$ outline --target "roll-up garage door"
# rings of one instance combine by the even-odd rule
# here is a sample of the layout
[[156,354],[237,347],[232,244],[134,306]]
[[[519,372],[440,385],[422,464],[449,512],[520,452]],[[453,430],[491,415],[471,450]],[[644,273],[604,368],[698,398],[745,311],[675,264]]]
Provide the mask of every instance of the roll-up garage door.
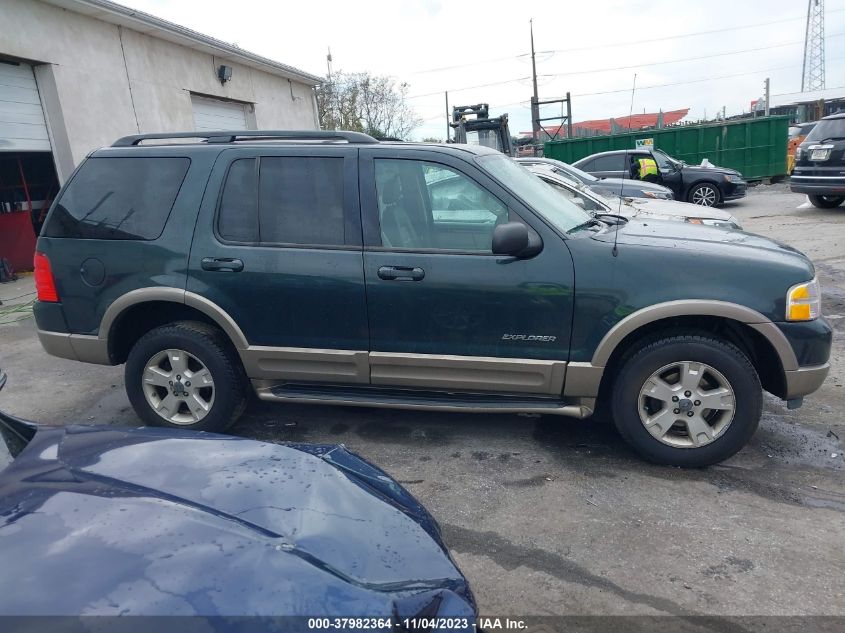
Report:
[[40,99],[31,65],[0,62],[0,152],[9,152],[50,151],[51,147]]
[[245,109],[242,103],[224,101],[191,95],[196,130],[204,132],[226,130],[244,130],[248,128]]

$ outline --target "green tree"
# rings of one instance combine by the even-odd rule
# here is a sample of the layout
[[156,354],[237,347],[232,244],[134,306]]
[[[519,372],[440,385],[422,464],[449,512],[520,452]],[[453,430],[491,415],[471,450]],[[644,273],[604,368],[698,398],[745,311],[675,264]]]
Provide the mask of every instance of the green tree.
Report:
[[408,83],[398,83],[388,76],[374,76],[367,72],[357,73],[336,72],[332,75],[329,81],[320,86],[317,93],[317,103],[321,129],[327,130],[338,129],[364,132],[379,138],[387,137],[405,139],[423,122],[407,102]]

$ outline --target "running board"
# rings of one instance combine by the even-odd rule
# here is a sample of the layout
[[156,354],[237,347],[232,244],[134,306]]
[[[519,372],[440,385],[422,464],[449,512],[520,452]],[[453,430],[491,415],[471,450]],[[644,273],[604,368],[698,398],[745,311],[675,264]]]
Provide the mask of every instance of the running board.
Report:
[[593,411],[590,407],[579,404],[571,404],[552,399],[496,396],[484,394],[462,394],[439,392],[415,393],[411,391],[400,392],[370,388],[324,388],[308,385],[272,384],[262,380],[252,380],[258,398],[265,401],[418,410],[445,412],[483,413],[531,413],[566,416],[582,419],[592,416]]

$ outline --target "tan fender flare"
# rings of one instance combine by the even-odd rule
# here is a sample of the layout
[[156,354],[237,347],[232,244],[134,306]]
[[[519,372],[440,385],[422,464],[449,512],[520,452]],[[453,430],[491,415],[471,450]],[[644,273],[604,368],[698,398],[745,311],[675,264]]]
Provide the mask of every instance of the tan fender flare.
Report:
[[625,337],[644,326],[659,320],[680,316],[708,316],[721,317],[745,324],[762,334],[772,346],[779,358],[784,371],[798,370],[799,365],[793,349],[783,332],[769,319],[762,314],[748,307],[728,302],[712,300],[678,300],[652,305],[641,309],[625,317],[610,329],[601,340],[591,360],[591,365],[598,367],[606,367],[612,353]]
[[112,328],[117,319],[128,309],[138,304],[163,301],[184,304],[200,311],[214,321],[228,336],[238,350],[245,350],[249,344],[243,332],[231,316],[216,304],[208,299],[198,294],[180,289],[169,287],[148,287],[134,290],[122,295],[109,305],[102,319],[98,333],[98,340],[107,341]]

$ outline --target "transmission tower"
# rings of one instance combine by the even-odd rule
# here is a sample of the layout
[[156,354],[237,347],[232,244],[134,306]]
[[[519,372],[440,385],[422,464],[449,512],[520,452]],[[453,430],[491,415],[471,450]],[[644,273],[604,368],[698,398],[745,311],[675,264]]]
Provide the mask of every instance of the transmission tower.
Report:
[[808,5],[802,77],[802,92],[825,89],[824,33],[824,9],[823,0],[808,0]]

